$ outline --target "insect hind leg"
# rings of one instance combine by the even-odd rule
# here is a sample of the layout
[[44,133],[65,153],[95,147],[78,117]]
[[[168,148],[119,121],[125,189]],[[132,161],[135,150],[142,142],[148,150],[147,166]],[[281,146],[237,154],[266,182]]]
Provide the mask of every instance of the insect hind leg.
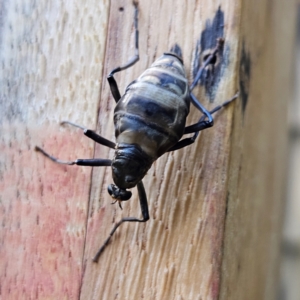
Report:
[[[204,62],[198,71],[192,83],[189,88],[190,90],[191,101],[195,107],[199,110],[206,116],[208,120],[206,121],[203,120],[199,130],[198,131],[208,128],[213,126],[213,119],[210,112],[205,109],[205,108],[197,99],[192,93],[193,90],[197,84],[203,73],[204,69],[216,59],[216,55],[222,50],[224,43],[224,39],[222,38],[218,38],[217,40],[217,44],[216,46],[211,53]],[[189,132],[184,132],[187,133]]]
[[191,85],[190,86],[190,91],[192,91],[194,89],[202,75],[205,68],[210,64],[216,59],[216,55],[222,50],[224,43],[224,39],[222,38],[218,38],[216,47],[213,49],[211,53],[206,59],[202,65],[199,69]]
[[114,74],[121,71],[126,69],[134,65],[139,59],[139,41],[138,20],[138,3],[134,1],[133,4],[135,8],[134,19],[135,39],[135,53],[133,57],[124,65],[116,68],[111,71],[107,78],[108,82],[110,86],[111,92],[116,102],[120,100],[121,96],[117,83],[114,77]]
[[[171,148],[167,152],[178,150],[194,143],[199,134],[200,131],[210,127],[214,124],[212,122],[212,124],[205,120],[206,116],[207,115],[203,115],[196,124],[191,125],[186,127],[185,130],[184,134],[193,133],[195,134],[192,137],[181,140]],[[213,114],[224,107],[228,105],[233,101],[239,96],[239,92],[237,92],[232,98],[226,101],[222,104],[216,107],[207,113],[211,115]]]
[[192,91],[201,77],[205,68],[210,64],[214,62],[218,53],[222,50],[224,43],[224,38],[218,38],[216,47],[212,51],[211,53],[204,62],[201,67],[198,71],[190,87],[190,96],[192,104],[199,110],[204,114],[201,117],[198,122],[192,125],[185,127],[184,134],[193,133],[195,134],[192,137],[181,140],[167,151],[174,151],[185,147],[194,143],[199,134],[199,130],[200,131],[213,126],[214,122],[212,115],[214,113],[222,108],[226,106],[238,97],[238,93],[230,99],[222,104],[214,108],[213,110],[209,111],[201,104],[193,94]]
[[238,91],[232,98],[226,101],[222,104],[216,107],[212,110],[207,112],[210,117],[209,120],[205,120],[207,114],[203,115],[199,120],[198,122],[192,125],[186,127],[184,133],[185,134],[191,133],[195,132],[200,131],[213,126],[213,121],[212,114],[216,112],[222,108],[227,106],[228,105],[238,97],[239,93]]

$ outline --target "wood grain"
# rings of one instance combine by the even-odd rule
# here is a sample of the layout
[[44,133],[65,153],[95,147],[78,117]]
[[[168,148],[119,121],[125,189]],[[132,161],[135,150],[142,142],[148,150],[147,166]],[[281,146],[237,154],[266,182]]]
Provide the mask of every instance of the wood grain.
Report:
[[[144,181],[149,201],[150,219],[146,224],[124,224],[118,231],[97,264],[92,263],[90,259],[109,233],[114,223],[125,216],[140,216],[141,214],[136,196],[124,205],[124,209],[120,211],[118,206],[110,206],[111,200],[104,188],[111,182],[110,170],[98,169],[93,172],[92,190],[87,234],[86,253],[86,266],[82,289],[81,299],[92,299],[116,297],[116,299],[172,299],[179,297],[194,299],[215,299],[219,292],[222,237],[226,202],[226,187],[230,146],[229,142],[232,125],[233,106],[216,117],[216,124],[214,128],[201,134],[196,145],[161,157],[147,174]],[[212,22],[220,3],[203,8],[200,3],[187,2],[187,10],[180,10],[180,1],[164,3],[160,6],[144,1],[139,3],[140,11],[139,23],[140,37],[140,61],[132,68],[116,76],[122,92],[129,82],[135,78],[157,58],[177,42],[182,48],[183,56],[187,70],[191,73],[195,46],[206,23]],[[130,1],[119,1],[111,3],[109,30],[105,64],[106,74],[118,64],[126,62],[133,53],[133,8]],[[237,62],[237,44],[232,33],[226,40],[230,48],[228,59],[230,63],[218,87],[218,94],[213,104],[204,99],[205,92],[197,89],[196,94],[210,109],[235,94],[237,83],[233,71]],[[112,122],[113,106],[108,86],[104,83],[100,99],[99,124],[98,131],[106,137],[113,137],[113,126]],[[236,18],[230,18],[234,13],[228,3],[223,9],[226,17],[224,26],[233,32],[238,30]],[[199,113],[193,109],[188,124],[196,121],[199,117]],[[96,156],[101,156],[96,145]],[[119,7],[124,7],[123,11],[119,12]]]
[[[288,102],[292,95],[293,72],[291,68],[292,64],[295,32],[296,8],[294,1],[288,1],[284,3],[277,1],[269,2],[259,2],[259,8],[251,3],[244,3],[242,10],[243,21],[241,28],[241,51],[240,72],[248,72],[249,76],[240,75],[240,79],[246,82],[248,98],[244,96],[245,114],[241,115],[236,114],[234,124],[241,124],[234,127],[231,152],[231,167],[229,173],[229,191],[226,224],[225,222],[224,252],[222,270],[221,299],[275,299],[280,291],[277,285],[281,237],[282,215],[284,211],[284,199],[286,171],[287,129],[287,112]],[[284,25],[279,21],[285,19]],[[256,34],[260,31],[266,33]]]
[[79,297],[83,267],[82,260],[84,249],[91,169],[55,165],[34,151],[35,145],[43,146],[47,151],[63,159],[73,159],[79,157],[93,157],[93,144],[74,128],[59,126],[59,122],[68,119],[95,129],[101,73],[103,67],[108,7],[108,2],[86,1],[65,2],[57,1],[17,1],[1,2],[1,107],[0,111],[1,127],[1,173],[0,192],[1,196],[0,209],[1,213],[0,254],[1,258],[0,267],[0,299],[72,299]]
[[[1,157],[0,210],[2,225],[0,236],[0,297],[4,299],[232,299],[275,299],[284,177],[285,141],[287,100],[290,96],[291,63],[295,17],[294,1],[232,1],[139,1],[140,61],[133,67],[116,75],[121,92],[157,58],[177,43],[181,48],[186,69],[191,82],[197,65],[213,45],[219,34],[224,34],[225,44],[222,60],[209,82],[195,88],[195,94],[207,108],[211,109],[229,98],[239,89],[242,97],[215,116],[215,127],[202,132],[194,145],[166,155],[157,160],[146,176],[144,182],[149,202],[150,220],[145,224],[122,224],[96,265],[91,259],[104,241],[115,223],[124,216],[141,216],[136,191],[122,211],[112,204],[106,189],[112,181],[110,168],[59,167],[32,150],[36,144],[62,159],[88,158],[92,157],[113,158],[113,152],[91,142],[77,129],[59,126],[59,121],[66,119],[94,129],[107,138],[114,140],[113,114],[114,104],[105,76],[115,67],[126,62],[134,54],[133,6],[130,0],[104,1],[36,2],[12,1],[3,3],[3,20],[1,24],[1,61],[3,73],[1,83]],[[199,112],[192,108],[188,125],[199,119]]]

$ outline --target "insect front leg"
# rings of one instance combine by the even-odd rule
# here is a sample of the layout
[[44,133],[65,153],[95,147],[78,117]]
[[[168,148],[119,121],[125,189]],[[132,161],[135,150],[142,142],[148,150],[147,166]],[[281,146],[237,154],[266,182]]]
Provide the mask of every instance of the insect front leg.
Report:
[[135,53],[133,57],[124,65],[116,68],[111,71],[107,78],[108,81],[110,86],[111,92],[116,102],[118,102],[119,101],[121,97],[116,80],[114,78],[114,74],[118,72],[126,69],[134,65],[139,59],[139,41],[138,20],[138,4],[137,2],[133,2],[135,10],[134,17],[135,40]]
[[37,146],[35,146],[35,151],[37,151],[41,153],[46,157],[54,162],[59,164],[70,165],[90,166],[96,167],[99,166],[111,166],[112,161],[109,159],[77,159],[73,161],[67,161],[61,160],[47,153],[46,151],[41,148]]
[[[107,159],[79,159],[72,161],[64,161],[57,158],[47,153],[45,150],[38,146],[35,146],[35,151],[42,153],[44,156],[56,163],[60,164],[71,165],[92,166],[111,166],[111,160]],[[82,129],[85,135],[93,140],[98,143],[113,149],[115,148],[115,143],[112,142],[99,135],[93,131],[85,128],[77,124],[73,123],[69,121],[63,121],[62,120],[61,125],[68,124],[75,127]]]
[[95,141],[95,142],[113,149],[115,149],[116,144],[113,142],[99,135],[93,131],[89,129],[87,129],[79,125],[69,121],[63,121],[62,120],[61,125],[68,124],[75,127],[82,129],[84,134],[89,138]]
[[100,256],[108,244],[111,238],[117,229],[122,223],[127,222],[145,222],[149,220],[149,214],[147,198],[143,183],[140,181],[137,185],[138,192],[140,204],[143,219],[139,219],[134,217],[127,217],[122,219],[117,223],[115,225],[107,238],[104,243],[98,251],[93,259],[94,262],[98,262]]

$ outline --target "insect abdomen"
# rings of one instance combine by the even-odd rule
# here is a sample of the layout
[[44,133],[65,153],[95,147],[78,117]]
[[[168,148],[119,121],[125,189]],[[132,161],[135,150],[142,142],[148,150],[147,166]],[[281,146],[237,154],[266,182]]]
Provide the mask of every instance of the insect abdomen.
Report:
[[118,103],[115,109],[114,120],[115,124],[117,143],[139,144],[144,151],[153,158],[156,158],[163,154],[179,140],[183,134],[186,118],[189,112],[189,89],[183,64],[179,58],[171,54],[165,54],[154,62],[151,67],[142,73],[140,77],[128,86],[124,95]]

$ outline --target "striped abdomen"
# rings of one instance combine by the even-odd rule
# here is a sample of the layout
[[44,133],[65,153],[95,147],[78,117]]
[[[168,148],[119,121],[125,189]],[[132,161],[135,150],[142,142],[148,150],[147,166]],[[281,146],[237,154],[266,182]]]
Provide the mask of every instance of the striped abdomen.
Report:
[[117,143],[138,144],[146,154],[155,159],[164,153],[171,147],[176,144],[183,134],[190,103],[189,94],[189,89],[184,68],[181,60],[173,54],[167,53],[162,56],[153,63],[151,67],[142,73],[140,77],[128,86],[124,95],[119,101],[115,109],[114,114],[115,132]]

